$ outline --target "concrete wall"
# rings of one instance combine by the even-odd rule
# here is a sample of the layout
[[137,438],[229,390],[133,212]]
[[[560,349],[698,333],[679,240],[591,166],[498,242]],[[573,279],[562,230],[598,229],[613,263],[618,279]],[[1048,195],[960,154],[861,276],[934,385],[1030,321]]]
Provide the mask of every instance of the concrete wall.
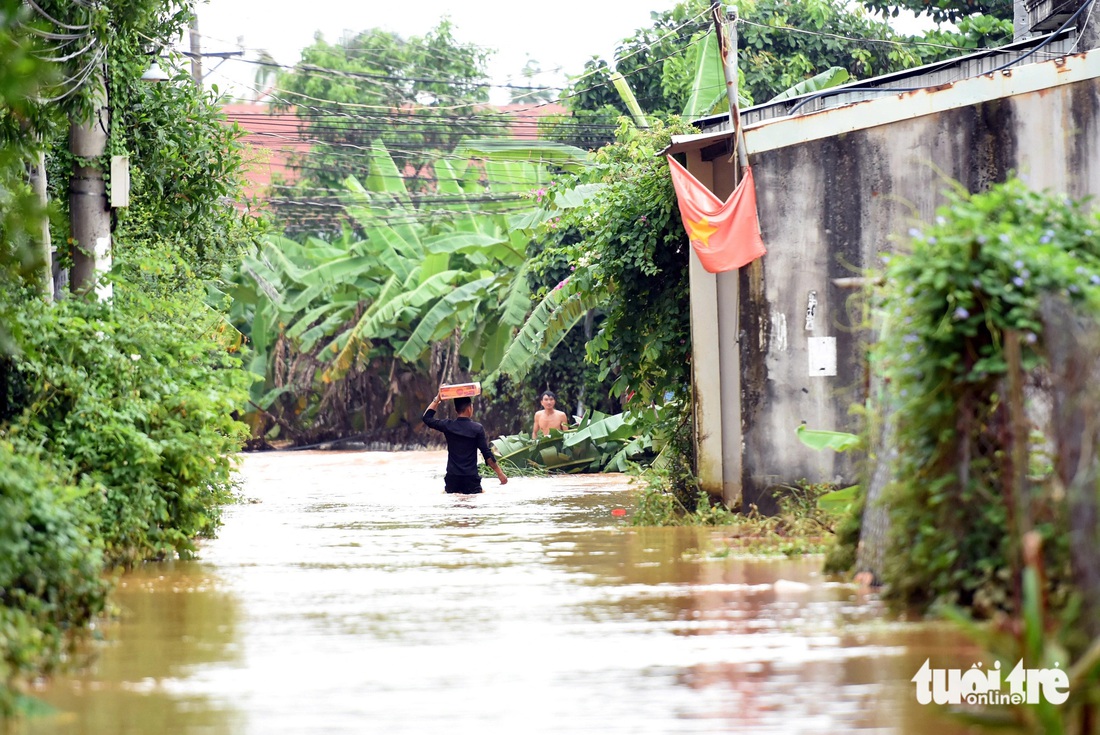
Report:
[[[1050,188],[1073,196],[1100,195],[1100,52],[1094,51],[986,75],[914,93],[894,94],[808,115],[768,121],[745,128],[746,143],[756,182],[761,226],[768,254],[738,274],[721,274],[714,279],[717,288],[737,278],[740,314],[719,314],[717,334],[730,334],[729,320],[740,319],[734,331],[740,366],[739,405],[722,400],[722,422],[735,439],[721,441],[725,462],[739,465],[744,503],[769,508],[770,487],[800,480],[850,482],[856,478],[849,456],[806,449],[794,434],[799,424],[821,429],[854,430],[858,425],[848,408],[863,397],[868,377],[864,360],[869,333],[858,291],[842,280],[865,276],[913,225],[932,220],[952,179],[977,192],[1017,171],[1036,189]],[[731,189],[728,156],[719,155],[708,161],[696,154],[694,164],[707,168],[716,193],[724,197]],[[723,375],[723,366],[697,353],[696,372]]]

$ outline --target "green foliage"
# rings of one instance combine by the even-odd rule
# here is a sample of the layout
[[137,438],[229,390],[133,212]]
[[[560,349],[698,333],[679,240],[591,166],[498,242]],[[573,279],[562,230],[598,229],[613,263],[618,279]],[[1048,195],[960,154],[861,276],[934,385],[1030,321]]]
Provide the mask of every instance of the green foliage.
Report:
[[230,417],[243,401],[247,376],[239,370],[240,361],[226,352],[213,337],[222,322],[193,293],[170,302],[151,300],[121,287],[113,307],[69,299],[52,307],[33,300],[21,304],[13,322],[20,338],[21,354],[9,358],[25,404],[0,430],[42,449],[60,469],[88,490],[83,502],[90,509],[108,560],[128,562],[174,554],[189,555],[196,535],[210,534],[220,522],[219,507],[232,497],[231,454],[239,448],[244,427]]
[[[293,107],[314,145],[308,155],[293,162],[300,166],[295,193],[308,199],[325,198],[319,191],[340,189],[349,175],[364,181],[372,174],[370,159],[357,153],[381,140],[389,149],[406,186],[414,193],[433,190],[433,163],[441,153],[451,153],[465,137],[492,135],[500,126],[477,119],[477,107],[488,102],[487,50],[455,40],[451,23],[444,18],[425,36],[405,39],[382,29],[370,29],[331,45],[319,37],[304,51],[294,71],[281,77],[280,84],[287,96],[280,101],[280,111]],[[296,219],[293,206],[276,202],[289,235],[339,232],[339,225],[319,219],[316,210]],[[374,122],[348,126],[342,112],[345,106],[353,106]],[[333,70],[340,74],[312,71],[316,69]],[[313,220],[304,226],[297,219]]]
[[[20,33],[20,23],[29,20],[28,9],[21,0],[1,0],[0,5],[0,288],[29,279],[42,260],[32,245],[45,213],[26,181],[26,167],[40,148],[39,134],[48,126],[48,116],[32,99],[40,86],[48,83],[52,73],[49,66],[35,57],[33,40]],[[5,327],[0,313],[0,349],[5,339]]]
[[654,456],[654,441],[650,434],[656,418],[655,412],[651,410],[608,415],[595,411],[588,412],[575,427],[567,431],[551,430],[549,434],[532,438],[525,434],[500,437],[490,442],[500,461],[516,467],[539,466],[551,471],[568,472],[622,472],[641,464],[648,464]]
[[[683,60],[687,68],[694,68],[689,97],[681,113],[682,117],[691,120],[706,116],[722,101],[728,101],[725,78],[724,65],[721,59],[717,33],[711,31],[701,32],[705,34],[702,39],[691,44],[689,53],[684,56]],[[675,64],[667,64],[663,70],[665,75],[682,74],[683,70],[677,69]]]
[[[1062,296],[1095,314],[1100,305],[1100,219],[1084,203],[1048,193],[1035,193],[1015,178],[984,193],[970,195],[960,189],[948,192],[949,204],[939,210],[935,221],[910,231],[909,252],[889,258],[877,296],[884,316],[883,336],[873,351],[873,367],[885,378],[887,405],[896,406],[898,460],[885,496],[891,512],[891,542],[883,581],[894,600],[922,606],[935,601],[967,605],[982,613],[1011,606],[1006,589],[1014,562],[1008,547],[1009,455],[1002,381],[1006,373],[1005,336],[1009,331],[1022,335],[1022,367],[1026,374],[1042,368],[1045,360],[1039,306],[1043,294]],[[1031,522],[1046,535],[1053,560],[1064,554],[1065,535],[1048,476],[1030,478],[1042,490],[1033,501]]]
[[655,442],[665,448],[657,467],[664,492],[692,497],[695,483],[690,466],[693,453],[687,427],[690,341],[687,301],[687,246],[665,162],[656,155],[674,132],[694,130],[685,124],[654,121],[652,130],[640,131],[627,123],[620,129],[620,141],[597,152],[595,167],[579,177],[550,186],[544,199],[547,212],[543,248],[533,261],[534,273],[568,274],[548,291],[511,344],[500,369],[503,375],[522,375],[578,324],[582,312],[599,313],[601,320],[589,322],[598,329],[586,345],[587,361],[599,368],[598,383],[611,378],[610,392],[633,407],[663,405],[655,431]]
[[[348,230],[330,243],[311,238],[304,244],[273,236],[244,261],[231,289],[234,322],[251,340],[254,352],[250,369],[266,379],[253,387],[252,403],[260,413],[253,424],[258,438],[277,428],[302,443],[317,441],[327,432],[347,434],[355,420],[362,431],[412,431],[427,399],[441,380],[464,374],[487,375],[497,369],[515,330],[522,324],[530,305],[526,252],[534,225],[542,220],[535,201],[558,169],[583,167],[586,153],[561,144],[480,140],[465,143],[451,160],[436,163],[439,191],[457,194],[480,185],[481,171],[495,171],[490,193],[511,202],[505,210],[493,195],[478,203],[459,200],[441,204],[451,215],[441,220],[418,208],[386,147],[378,141],[371,146],[372,175],[364,182],[346,180],[348,211],[360,225],[364,239]],[[376,406],[374,415],[354,417],[345,412],[349,404]]]
[[[853,79],[872,77],[920,65],[922,58],[886,23],[876,20],[860,8],[853,9],[833,0],[802,0],[796,3],[788,3],[781,0],[757,0],[742,8],[741,15],[746,21],[739,29],[739,68],[744,78],[743,85],[755,101],[764,101],[832,67],[844,68]],[[899,41],[895,44],[880,42],[883,40]],[[815,33],[799,33],[792,28]]]
[[[862,531],[862,520],[865,503],[865,493],[861,485],[835,492],[852,491],[850,501],[843,510],[839,508],[828,508],[838,518],[834,526],[835,536],[832,543],[827,546],[823,569],[826,573],[849,574],[856,564],[860,539]],[[819,507],[827,496],[827,494],[818,500]]]
[[[248,244],[259,237],[264,224],[244,210],[226,204],[238,202],[241,195],[243,158],[240,127],[227,125],[217,98],[197,88],[186,75],[177,75],[172,81],[155,84],[137,82],[138,65],[113,65],[112,152],[131,156],[131,206],[119,211],[118,226],[113,234],[117,252],[138,244],[153,247],[187,267],[174,270],[178,281],[159,285],[176,288],[194,280],[218,280],[225,265],[237,263]],[[148,64],[148,56],[141,55],[138,64]]]
[[83,629],[103,608],[107,584],[101,577],[102,560],[84,498],[88,487],[80,488],[67,483],[30,445],[0,439],[0,720],[13,713],[17,684],[56,669]]
[[834,66],[814,76],[804,80],[785,90],[774,97],[769,101],[777,101],[819,91],[843,84],[849,80],[850,76],[846,69]]
[[1008,18],[999,18],[992,15],[978,15],[962,18],[956,22],[956,30],[937,28],[926,31],[923,36],[914,38],[924,44],[917,49],[924,64],[955,57],[985,48],[995,48],[1013,41],[1013,28],[1011,11]]
[[596,155],[597,165],[582,183],[601,185],[587,206],[562,211],[559,231],[576,233],[577,241],[546,248],[546,258],[563,255],[575,268],[569,280],[574,293],[608,294],[602,323],[587,347],[589,360],[601,366],[601,377],[615,374],[612,393],[643,405],[664,402],[666,395],[684,399],[689,381],[690,328],[688,318],[687,245],[665,161],[655,154],[668,143],[670,134],[692,129],[680,123],[663,124],[657,121],[649,132],[624,126],[617,144],[603,148]]
[[935,21],[940,22],[948,21],[961,23],[970,17],[988,16],[998,20],[1011,22],[1013,17],[1013,3],[1008,0],[861,0],[861,4],[870,10],[880,12],[889,17],[897,17],[903,9],[918,15],[926,14]]
[[[563,102],[573,111],[597,111],[607,107],[617,112],[601,119],[605,123],[613,122],[616,116],[630,114],[624,102],[609,80],[615,70],[627,79],[640,107],[648,114],[677,113],[684,109],[690,95],[697,52],[689,51],[693,44],[702,43],[710,23],[707,2],[693,0],[678,4],[670,11],[651,13],[652,26],[638,29],[633,36],[622,41],[616,49],[616,60],[610,61],[595,56],[586,63],[584,71],[563,95]],[[669,74],[663,73],[664,66],[669,66]]]
[[[853,9],[835,0],[752,0],[739,4],[738,47],[739,95],[748,103],[765,101],[835,66],[853,78],[863,78],[917,66],[925,59],[886,23],[876,20],[860,8]],[[700,56],[708,57],[706,46],[713,43],[712,21],[706,0],[688,0],[663,13],[653,13],[653,26],[639,30],[619,46],[615,63],[596,57],[586,63],[585,74],[578,78],[563,98],[572,110],[594,111],[610,105],[623,114],[627,113],[609,81],[613,69],[624,75],[634,91],[643,110],[650,114],[699,112],[707,105],[692,96],[699,91],[700,72],[708,78],[704,88],[711,88],[722,78],[721,90],[708,96],[712,108],[716,99],[724,99],[724,78],[716,61],[699,67]]]
[[[1075,645],[1079,627],[1063,613],[1062,620],[1046,606],[1042,582],[1043,570],[1039,555],[1035,555],[1025,567],[1022,577],[1022,607],[1018,619],[1000,618],[993,624],[977,622],[966,610],[951,606],[940,609],[943,616],[952,621],[1001,666],[1002,677],[1020,662],[1027,668],[1059,668],[1067,674],[1068,696],[1065,702],[1055,705],[1041,695],[1036,703],[1021,702],[953,709],[952,713],[956,718],[984,729],[1002,731],[1006,730],[1047,735],[1058,733],[1088,733],[1093,728],[1081,728],[1081,723],[1094,722],[1098,706],[1097,698],[1100,679],[1100,639],[1087,641],[1084,646]],[[1035,543],[1038,537],[1031,537],[1026,543]]]
[[[235,131],[223,126],[215,100],[179,76],[172,85],[151,86],[138,81],[153,55],[173,43],[189,19],[188,3],[177,0],[120,0],[107,3],[0,0],[0,243],[0,538],[0,711],[11,712],[15,685],[53,670],[104,604],[103,565],[191,552],[195,536],[212,533],[232,487],[230,454],[239,449],[243,426],[231,418],[240,405],[247,379],[230,353],[240,338],[205,301],[205,283],[236,257],[258,225],[228,204],[238,198],[241,159]],[[52,212],[51,233],[62,267],[66,265],[68,183],[75,164],[102,169],[109,187],[108,156],[129,155],[132,177],[131,206],[113,226],[114,304],[64,301],[52,307],[20,287],[28,271],[37,266],[29,246],[44,213],[23,182],[24,167],[41,150],[47,157]],[[111,103],[106,155],[78,162],[68,151],[67,128],[95,108],[101,67]]]
[[800,424],[796,431],[797,436],[802,443],[812,449],[819,450],[827,449],[839,452],[862,448],[864,439],[858,435],[845,432],[839,432],[828,430],[811,430],[804,424]]
[[837,518],[835,514],[820,507],[817,502],[820,497],[834,489],[832,485],[817,485],[805,482],[784,489],[779,502],[779,512],[773,516],[764,516],[754,510],[746,514],[731,511],[717,499],[700,490],[686,502],[675,494],[668,492],[668,477],[664,471],[646,471],[647,484],[639,495],[638,504],[631,517],[632,526],[721,526],[727,547],[722,555],[733,553],[777,553],[791,555],[820,552],[830,547]]

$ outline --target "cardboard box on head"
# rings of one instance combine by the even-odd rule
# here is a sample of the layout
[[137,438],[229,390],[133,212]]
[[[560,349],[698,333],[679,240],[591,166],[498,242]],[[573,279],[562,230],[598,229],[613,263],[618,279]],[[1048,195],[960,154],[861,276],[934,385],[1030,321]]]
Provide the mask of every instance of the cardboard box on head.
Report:
[[480,382],[467,383],[450,385],[442,385],[439,392],[441,398],[445,400],[463,397],[471,397],[480,395],[481,391],[481,386]]

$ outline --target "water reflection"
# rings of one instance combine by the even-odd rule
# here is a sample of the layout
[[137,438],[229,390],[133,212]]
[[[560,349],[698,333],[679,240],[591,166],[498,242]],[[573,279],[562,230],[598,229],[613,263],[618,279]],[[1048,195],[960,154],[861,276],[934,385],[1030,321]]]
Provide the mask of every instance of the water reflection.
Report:
[[124,615],[104,631],[105,643],[94,667],[44,688],[41,696],[68,714],[25,726],[33,733],[585,733],[846,732],[859,729],[885,733],[964,732],[916,703],[909,680],[928,655],[945,665],[976,660],[946,628],[888,623],[876,603],[818,575],[819,559],[717,559],[714,532],[703,529],[634,529],[610,511],[631,506],[629,481],[621,477],[517,478],[503,488],[488,479],[484,496],[446,496],[442,491],[443,453],[418,453],[291,453],[247,456],[242,471],[245,496],[261,501],[230,507],[220,537],[205,545],[200,563],[150,566],[126,577],[116,599]]
[[55,716],[23,723],[17,730],[33,733],[113,733],[200,732],[215,735],[239,732],[240,721],[233,707],[217,700],[216,694],[189,685],[207,666],[231,664],[240,659],[236,644],[239,609],[233,595],[225,591],[209,567],[195,561],[148,565],[121,577],[113,598],[114,615],[99,628],[91,662],[78,675],[59,679],[35,693],[61,712]]

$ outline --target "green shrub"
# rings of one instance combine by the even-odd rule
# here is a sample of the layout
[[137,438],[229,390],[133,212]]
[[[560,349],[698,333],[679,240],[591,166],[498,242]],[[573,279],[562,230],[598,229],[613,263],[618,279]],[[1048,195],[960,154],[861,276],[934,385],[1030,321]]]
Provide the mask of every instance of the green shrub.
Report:
[[33,300],[14,308],[14,324],[21,337],[22,355],[11,359],[20,393],[30,398],[11,424],[10,433],[36,445],[83,486],[93,488],[82,500],[93,515],[108,559],[114,563],[191,553],[195,536],[210,533],[219,523],[221,505],[232,497],[231,456],[239,448],[246,429],[231,416],[243,403],[248,376],[235,358],[214,340],[220,319],[191,295],[153,301],[125,291],[111,306],[69,299],[52,307]]
[[[888,391],[887,404],[896,407],[898,460],[886,496],[892,520],[884,577],[888,595],[906,605],[926,606],[935,602],[959,604],[984,614],[1011,607],[1011,572],[1020,562],[1010,547],[1016,534],[1009,522],[1011,477],[1010,424],[1003,391],[1008,364],[1004,349],[1006,334],[1020,334],[1022,371],[1037,385],[1045,363],[1040,302],[1044,295],[1061,297],[1097,314],[1100,301],[1100,220],[1080,201],[1031,191],[1017,179],[981,194],[954,191],[932,224],[910,232],[910,252],[889,258],[878,296],[884,318],[882,337],[872,353]],[[1049,476],[1029,478],[1035,488],[1028,521],[1048,539],[1048,570],[1064,569],[1066,535]],[[1032,459],[1040,447],[1031,445]]]
[[57,667],[66,648],[80,638],[85,625],[102,610],[108,585],[101,577],[102,555],[94,540],[92,521],[83,502],[83,490],[63,481],[51,467],[25,448],[0,439],[0,718],[12,713],[16,681],[49,672]]

